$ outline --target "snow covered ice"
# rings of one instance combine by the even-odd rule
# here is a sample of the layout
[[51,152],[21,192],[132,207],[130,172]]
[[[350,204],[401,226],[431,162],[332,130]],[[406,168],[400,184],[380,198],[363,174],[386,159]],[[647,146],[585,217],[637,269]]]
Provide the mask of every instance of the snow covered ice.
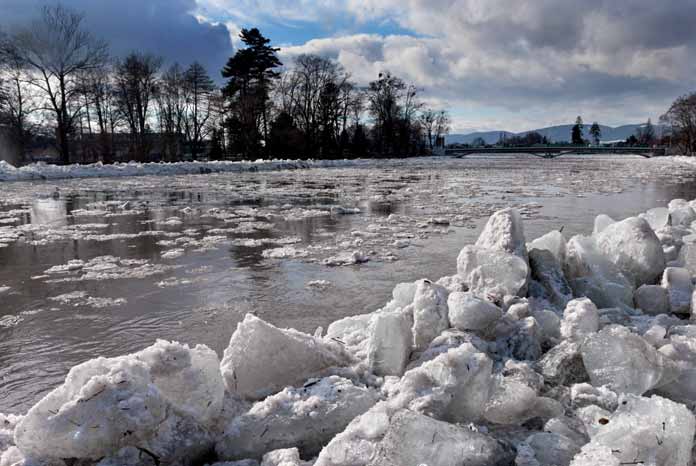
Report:
[[[680,259],[690,259],[690,205],[676,201],[669,208],[618,221],[598,218],[593,236],[575,236],[566,241],[559,230],[527,243],[519,212],[507,208],[492,215],[475,244],[464,246],[452,266],[453,276],[396,284],[390,300],[374,312],[345,317],[312,334],[277,327],[250,313],[237,325],[221,360],[211,348],[161,340],[136,353],[114,358],[95,358],[72,368],[64,382],[22,416],[0,415],[0,466],[133,466],[137,465],[292,466],[586,466],[637,464],[656,466],[690,466],[696,425],[696,326],[690,321],[694,304],[693,271],[684,262],[667,265],[664,249]],[[73,261],[45,271],[48,277],[74,278],[144,265],[105,256],[97,261]]]

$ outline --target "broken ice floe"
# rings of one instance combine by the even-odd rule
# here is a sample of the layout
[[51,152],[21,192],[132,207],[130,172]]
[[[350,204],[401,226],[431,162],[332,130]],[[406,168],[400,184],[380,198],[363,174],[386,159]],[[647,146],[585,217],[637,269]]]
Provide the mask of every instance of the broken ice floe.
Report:
[[[428,279],[395,285],[391,300],[375,312],[343,318],[312,335],[277,327],[249,313],[236,328],[220,362],[213,350],[163,341],[130,356],[93,359],[73,368],[62,385],[34,406],[24,417],[0,416],[0,464],[106,466],[171,464],[180,466],[218,459],[217,465],[401,466],[406,465],[588,466],[634,464],[658,466],[690,466],[696,425],[696,325],[691,325],[694,301],[693,273],[689,267],[690,213],[682,202],[674,202],[667,216],[661,211],[619,221],[599,217],[592,236],[565,238],[557,231],[527,243],[519,214],[508,208],[492,216],[475,245],[464,247],[457,260],[457,274],[434,282]],[[46,277],[77,277],[118,273],[149,264],[106,256],[89,261],[76,260],[45,270]],[[90,297],[80,291],[55,297],[68,305]],[[306,286],[323,287],[328,283],[317,279]],[[675,258],[669,266],[665,251],[669,248]],[[335,264],[359,263],[356,256]]]

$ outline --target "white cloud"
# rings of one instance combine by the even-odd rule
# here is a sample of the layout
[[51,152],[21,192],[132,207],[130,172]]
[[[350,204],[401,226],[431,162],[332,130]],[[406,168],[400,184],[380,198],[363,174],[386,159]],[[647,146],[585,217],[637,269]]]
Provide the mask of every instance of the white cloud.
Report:
[[[505,120],[512,129],[536,122],[533,126],[572,120],[579,113],[587,113],[589,118],[615,124],[657,117],[677,95],[696,85],[696,63],[691,58],[696,52],[696,39],[691,26],[696,19],[696,3],[692,0],[627,0],[623,3],[610,0],[384,0],[198,0],[200,5],[226,11],[235,18],[257,20],[325,22],[341,16],[359,32],[361,24],[375,24],[388,19],[412,34],[388,35],[349,33],[337,36],[320,38],[283,48],[282,53],[286,60],[301,53],[321,54],[337,60],[362,84],[374,79],[380,71],[388,70],[421,87],[429,101],[448,104],[456,114],[478,112],[492,125]],[[459,119],[459,126],[475,125],[474,118]]]

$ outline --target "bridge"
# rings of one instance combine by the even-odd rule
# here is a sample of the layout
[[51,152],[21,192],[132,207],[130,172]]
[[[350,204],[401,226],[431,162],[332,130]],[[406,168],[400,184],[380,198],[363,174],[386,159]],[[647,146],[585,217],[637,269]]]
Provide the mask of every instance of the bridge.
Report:
[[666,149],[663,147],[652,148],[648,147],[598,147],[576,146],[532,146],[528,147],[496,147],[480,148],[446,147],[443,154],[460,158],[474,154],[486,155],[507,154],[529,154],[543,158],[551,159],[570,154],[582,155],[599,154],[634,155],[638,155],[647,158],[662,156],[666,156]]

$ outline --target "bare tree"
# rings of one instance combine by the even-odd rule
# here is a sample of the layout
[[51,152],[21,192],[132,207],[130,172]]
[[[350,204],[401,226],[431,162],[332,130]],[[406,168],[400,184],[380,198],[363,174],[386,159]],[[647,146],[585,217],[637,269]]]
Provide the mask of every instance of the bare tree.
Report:
[[17,60],[30,71],[31,83],[43,93],[48,101],[45,109],[51,113],[55,119],[58,148],[62,163],[69,163],[71,154],[70,143],[70,136],[74,123],[82,108],[79,98],[79,92],[77,78],[80,73],[97,69],[103,66],[108,56],[106,43],[93,37],[82,25],[84,16],[60,5],[43,7],[39,18],[15,34],[11,41],[12,45],[11,50]]
[[173,63],[160,78],[159,92],[157,94],[157,116],[163,147],[163,152],[168,160],[173,161],[181,154],[181,144],[184,138],[184,131],[187,100],[188,102],[187,88],[184,84],[184,72],[178,63]]
[[158,73],[162,63],[162,58],[149,54],[132,53],[117,63],[115,71],[116,99],[119,110],[129,129],[131,138],[131,151],[137,160],[145,161],[149,155],[152,147],[152,142],[148,135],[150,131],[149,119],[150,119],[151,107],[154,102],[158,88]]
[[3,42],[0,46],[0,123],[8,126],[12,132],[12,136],[18,147],[21,156],[23,157],[36,125],[31,116],[40,108],[40,101],[34,89],[29,85],[30,77],[26,68],[11,49],[12,45],[8,42]]
[[667,112],[659,118],[661,123],[667,125],[671,128],[671,137],[673,142],[677,144],[682,152],[690,155],[696,153],[696,92],[688,95],[682,96],[675,100]]
[[114,161],[115,154],[114,139],[116,131],[122,120],[119,114],[116,102],[116,91],[112,67],[104,67],[84,73],[82,81],[82,89],[84,100],[84,108],[81,115],[86,120],[89,134],[96,134],[96,142],[90,139],[90,143],[95,142],[95,147],[91,148],[103,162],[110,163]]
[[433,147],[433,143],[435,132],[435,127],[437,119],[438,112],[434,109],[428,108],[423,111],[419,117],[419,121],[424,131],[427,138],[429,148],[432,153]]
[[208,122],[212,115],[213,111],[211,98],[216,88],[214,83],[202,65],[195,61],[186,71],[183,78],[185,87],[187,91],[187,112],[185,120],[185,132],[186,140],[190,147],[194,159],[196,159],[202,148],[202,144],[204,140],[209,134],[209,129]]
[[437,113],[435,123],[435,140],[437,144],[444,142],[443,139],[450,131],[451,119],[448,112],[446,110],[442,110]]

